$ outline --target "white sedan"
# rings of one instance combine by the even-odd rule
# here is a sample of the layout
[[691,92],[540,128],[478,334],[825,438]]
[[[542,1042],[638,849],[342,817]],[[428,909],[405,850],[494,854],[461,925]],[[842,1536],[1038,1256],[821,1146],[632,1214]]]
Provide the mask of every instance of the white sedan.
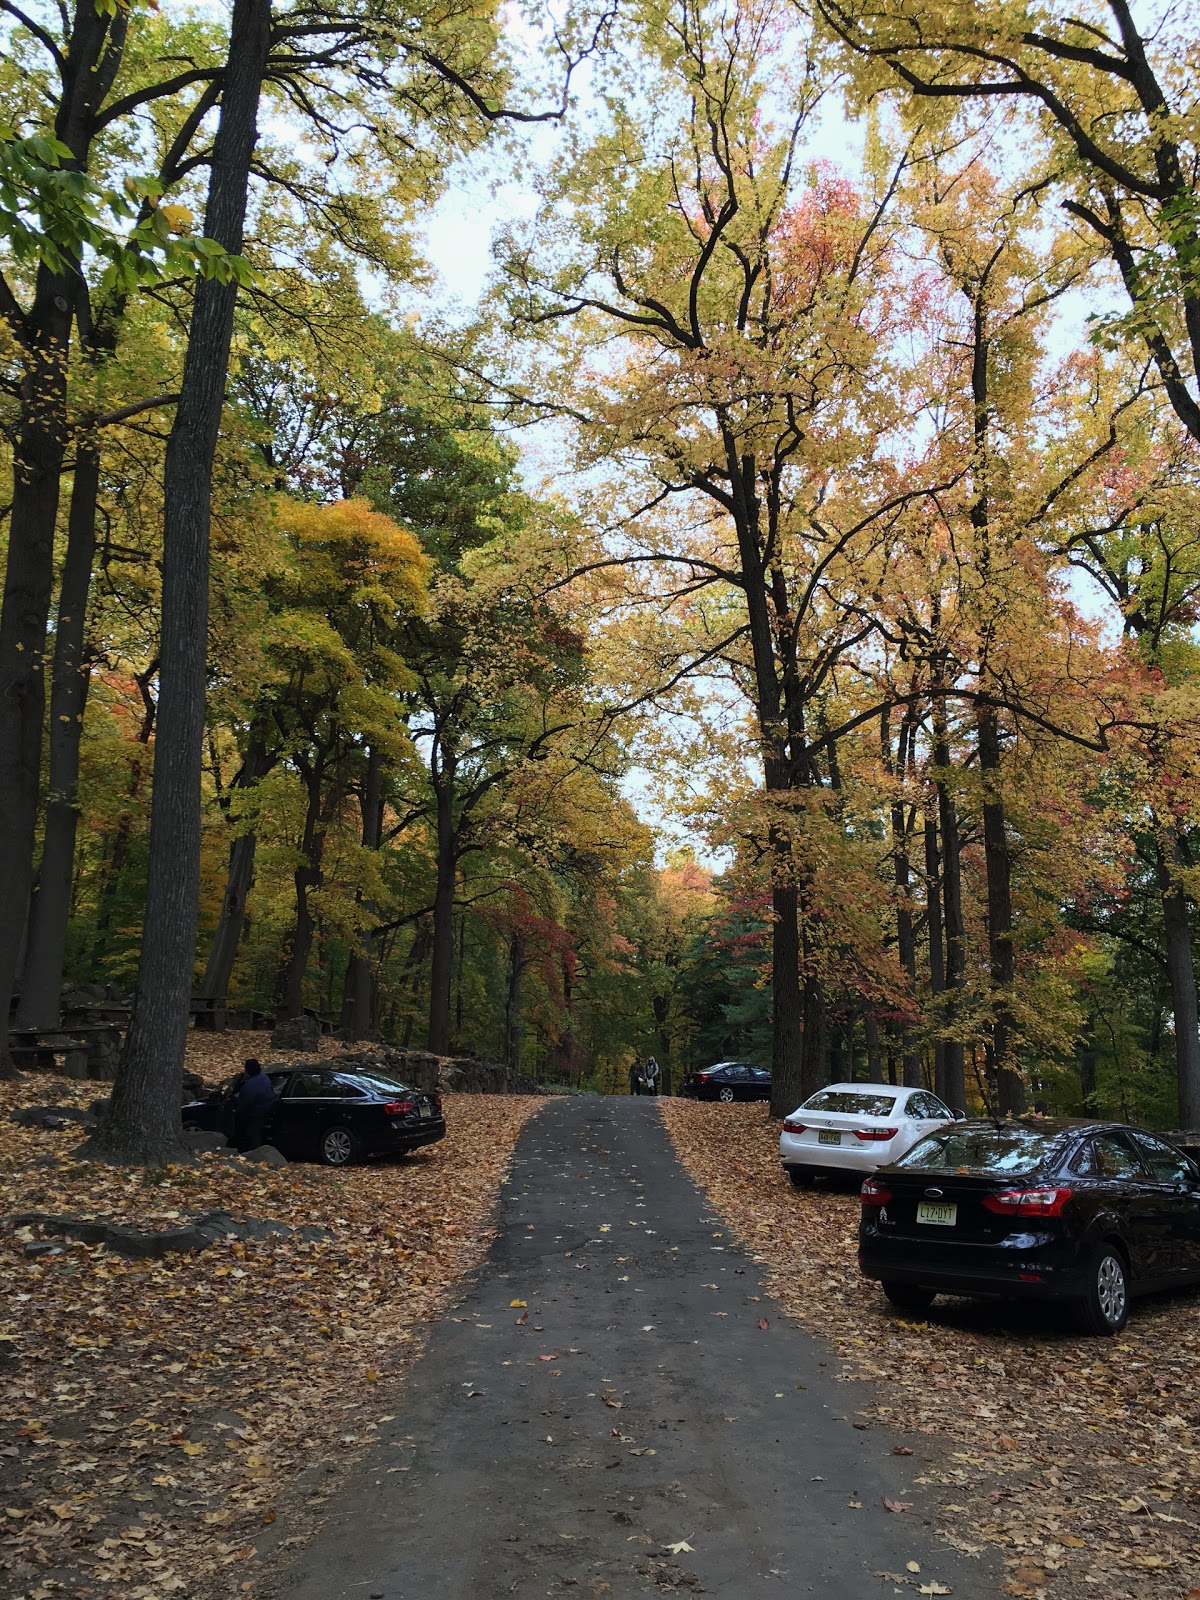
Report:
[[930,1092],[873,1083],[836,1083],[820,1089],[784,1121],[780,1141],[780,1159],[794,1188],[807,1187],[820,1173],[837,1172],[869,1174],[899,1157],[933,1129],[960,1117]]

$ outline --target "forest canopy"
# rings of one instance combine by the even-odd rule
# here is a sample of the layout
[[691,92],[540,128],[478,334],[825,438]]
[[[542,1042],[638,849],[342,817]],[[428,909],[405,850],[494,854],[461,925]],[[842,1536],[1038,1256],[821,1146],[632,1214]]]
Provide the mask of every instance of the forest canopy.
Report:
[[[0,640],[0,970],[14,1029],[52,1030],[79,984],[133,997],[134,1015],[104,1145],[145,1157],[169,1148],[188,1015],[208,1008],[283,1021],[311,1014],[348,1037],[492,1058],[546,1082],[618,1090],[634,1057],[653,1053],[673,1076],[728,1058],[772,1067],[777,1115],[823,1082],[853,1076],[931,1087],[957,1108],[1117,1114],[1163,1127],[1200,1127],[1196,927],[1200,879],[1200,406],[1200,34],[1184,10],[1093,0],[1076,16],[977,0],[611,0],[524,21],[494,1],[201,7],[0,3],[0,530],[6,573]],[[452,184],[484,197],[491,181],[522,204],[491,203],[492,263],[478,303],[453,315],[430,255],[428,216]]]

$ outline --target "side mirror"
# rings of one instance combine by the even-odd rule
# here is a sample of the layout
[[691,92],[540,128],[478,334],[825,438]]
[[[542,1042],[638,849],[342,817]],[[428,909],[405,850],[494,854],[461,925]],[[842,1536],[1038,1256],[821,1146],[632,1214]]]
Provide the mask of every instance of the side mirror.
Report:
[[957,1109],[952,1112],[955,1121],[961,1121],[968,1120],[967,1112]]

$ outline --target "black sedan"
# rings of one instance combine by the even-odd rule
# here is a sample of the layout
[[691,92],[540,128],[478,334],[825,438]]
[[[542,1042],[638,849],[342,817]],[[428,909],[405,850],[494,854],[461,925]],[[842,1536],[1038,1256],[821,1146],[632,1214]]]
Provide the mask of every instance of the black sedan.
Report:
[[[277,1098],[264,1127],[264,1139],[289,1159],[314,1159],[339,1168],[369,1157],[401,1153],[441,1139],[446,1130],[440,1099],[379,1073],[304,1066],[268,1071]],[[185,1131],[217,1131],[233,1138],[234,1092],[240,1077],[214,1091],[205,1099],[184,1104],[181,1117]]]
[[858,1262],[864,1275],[878,1280],[894,1306],[913,1315],[926,1312],[937,1293],[1011,1296],[1060,1302],[1075,1309],[1086,1332],[1111,1336],[1126,1324],[1132,1295],[1200,1280],[1200,1171],[1183,1152],[1157,1136],[1119,1124],[1027,1117],[1004,1121],[959,1122],[935,1131],[863,1183]]
[[727,1102],[738,1100],[770,1100],[772,1078],[769,1070],[738,1062],[726,1062],[689,1074],[681,1088],[682,1095],[699,1099]]

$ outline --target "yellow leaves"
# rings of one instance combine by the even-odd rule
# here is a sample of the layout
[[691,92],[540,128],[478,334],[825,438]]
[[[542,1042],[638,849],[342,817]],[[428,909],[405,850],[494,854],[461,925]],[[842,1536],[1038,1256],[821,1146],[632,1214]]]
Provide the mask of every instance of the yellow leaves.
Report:
[[196,1442],[187,1442],[181,1444],[180,1448],[185,1455],[192,1457],[198,1456],[203,1454],[205,1448],[203,1444]]
[[177,234],[183,234],[188,232],[193,228],[195,221],[194,215],[187,207],[180,204],[165,204],[158,208],[159,214],[165,218],[172,233]]
[[510,1308],[514,1308],[518,1309],[525,1308],[527,1304],[526,1300],[514,1298],[510,1302]]

